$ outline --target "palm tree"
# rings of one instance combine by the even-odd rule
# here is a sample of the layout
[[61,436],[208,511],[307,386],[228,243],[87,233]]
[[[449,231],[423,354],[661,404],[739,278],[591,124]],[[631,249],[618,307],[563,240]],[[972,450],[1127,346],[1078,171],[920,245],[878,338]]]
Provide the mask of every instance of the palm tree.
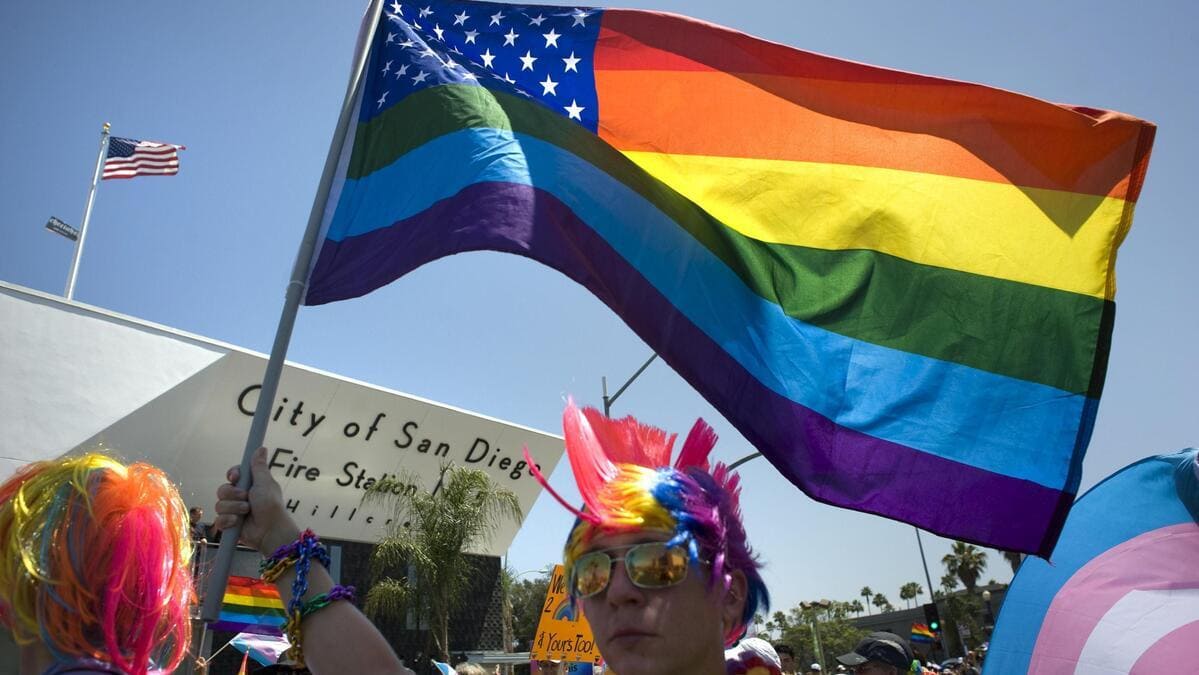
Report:
[[860,601],[855,599],[847,604],[847,610],[853,612],[857,615],[860,615],[861,612],[864,611],[863,605]]
[[518,499],[515,493],[492,482],[486,473],[476,468],[443,466],[440,487],[434,492],[416,490],[417,478],[406,475],[379,481],[366,491],[362,502],[389,505],[393,515],[388,534],[377,543],[370,557],[374,584],[366,596],[365,607],[368,614],[402,620],[411,609],[419,620],[430,626],[435,651],[444,662],[449,660],[448,619],[468,587],[471,566],[465,550],[487,539],[505,521],[520,521],[522,516]]
[[1018,552],[998,549],[1002,556],[1009,564],[1014,574],[1016,573],[1025,556],[1025,554]]
[[866,586],[861,589],[860,594],[865,600],[866,610],[869,617],[870,613],[870,603],[874,595],[874,594],[871,588]]
[[908,582],[901,586],[899,597],[903,600],[907,600],[910,608],[912,605],[912,601],[925,591],[918,582]]
[[884,594],[878,593],[873,596],[872,603],[879,608],[881,612],[889,611],[893,608],[891,604]]
[[968,593],[973,593],[978,579],[987,566],[987,556],[984,551],[972,545],[958,541],[953,544],[952,552],[944,556],[942,560],[949,574],[957,576],[962,582]]
[[955,590],[958,584],[958,580],[956,576],[950,573],[947,573],[941,577],[941,586],[943,591],[943,595],[947,596]]

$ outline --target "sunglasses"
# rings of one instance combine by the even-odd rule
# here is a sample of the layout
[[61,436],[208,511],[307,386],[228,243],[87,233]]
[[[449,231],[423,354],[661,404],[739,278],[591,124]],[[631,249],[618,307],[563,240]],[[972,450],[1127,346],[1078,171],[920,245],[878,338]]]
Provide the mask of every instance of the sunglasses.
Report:
[[629,579],[636,587],[644,589],[661,589],[676,585],[685,580],[690,558],[683,546],[669,546],[664,542],[649,542],[626,547],[618,547],[591,551],[579,557],[572,566],[570,577],[570,587],[576,598],[588,598],[605,590],[611,580],[612,568],[616,561],[621,559],[610,554],[623,551],[624,570]]

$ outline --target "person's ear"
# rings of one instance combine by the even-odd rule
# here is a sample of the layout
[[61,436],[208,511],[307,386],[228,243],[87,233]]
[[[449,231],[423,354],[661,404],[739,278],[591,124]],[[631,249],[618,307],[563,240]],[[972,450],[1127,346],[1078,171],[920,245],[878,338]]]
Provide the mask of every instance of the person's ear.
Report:
[[721,612],[724,635],[729,638],[730,634],[741,621],[747,601],[748,585],[746,575],[740,569],[729,573],[729,585],[723,596],[721,603]]

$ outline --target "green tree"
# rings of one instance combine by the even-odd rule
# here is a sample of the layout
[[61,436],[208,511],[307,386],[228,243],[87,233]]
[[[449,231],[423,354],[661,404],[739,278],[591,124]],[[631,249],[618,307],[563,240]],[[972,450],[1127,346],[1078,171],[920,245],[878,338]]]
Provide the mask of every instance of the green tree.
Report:
[[513,630],[513,638],[522,644],[531,644],[536,632],[537,626],[541,616],[551,576],[546,572],[536,578],[519,580],[512,584],[510,592]]
[[848,619],[846,615],[853,603],[835,602],[827,609],[817,612],[810,610],[806,613],[798,607],[793,607],[786,613],[776,611],[773,623],[782,627],[776,641],[788,644],[796,651],[797,660],[803,664],[815,662],[817,658],[812,633],[812,617],[816,618],[817,629],[820,633],[820,641],[826,660],[851,651],[866,632],[856,628]]
[[860,616],[860,615],[864,610],[863,604],[858,600],[855,599],[848,604],[848,610]]
[[901,586],[899,594],[900,599],[908,601],[908,608],[912,607],[912,601],[925,591],[918,582],[908,582]]
[[985,552],[977,547],[957,540],[953,545],[951,553],[945,555],[942,560],[948,573],[959,578],[969,593],[973,593],[978,579],[987,566],[987,556]]
[[[983,611],[981,599],[977,595],[970,593],[959,593],[948,598],[944,604],[947,614],[941,618],[948,620],[952,640],[967,649],[976,648],[985,638],[982,629],[981,619]],[[961,626],[969,627],[970,638],[962,638]]]
[[870,605],[873,598],[874,594],[871,588],[865,585],[860,591],[859,595],[865,599],[865,603],[866,609],[868,616],[871,614],[870,609]]
[[444,466],[438,486],[431,492],[415,489],[419,479],[409,474],[378,481],[365,492],[362,503],[389,506],[392,519],[387,535],[377,543],[371,555],[372,587],[366,596],[365,609],[370,616],[402,620],[411,609],[419,621],[429,626],[434,651],[442,661],[449,661],[449,618],[469,585],[467,549],[485,541],[504,521],[520,522],[522,515],[516,494],[492,482],[484,471],[462,467]]
[[877,592],[871,601],[874,606],[880,609],[880,612],[888,612],[893,610],[894,608],[885,595]]
[[947,572],[940,578],[941,586],[941,590],[934,593],[934,599],[938,599],[942,597],[946,597],[953,593],[958,584],[958,580],[956,576]]

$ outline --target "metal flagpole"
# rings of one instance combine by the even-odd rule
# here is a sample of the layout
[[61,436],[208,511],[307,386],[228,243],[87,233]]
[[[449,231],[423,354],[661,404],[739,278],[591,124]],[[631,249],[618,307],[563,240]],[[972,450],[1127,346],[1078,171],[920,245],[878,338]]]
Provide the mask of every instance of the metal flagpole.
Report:
[[64,293],[65,299],[72,300],[79,265],[98,183],[100,179],[109,143],[110,124],[106,122],[103,124],[99,151],[78,237],[76,243],[73,259]]
[[[250,466],[252,454],[263,442],[269,415],[273,404],[299,306],[307,286],[307,279],[330,190],[350,124],[359,86],[364,73],[374,35],[383,8],[382,0],[372,0],[361,35],[351,76],[304,235],[293,268],[270,357],[264,374],[262,386],[241,462],[238,488],[249,489],[251,482]],[[201,619],[210,623],[218,619],[221,605],[241,527],[240,523],[223,534],[212,569],[201,612]]]

